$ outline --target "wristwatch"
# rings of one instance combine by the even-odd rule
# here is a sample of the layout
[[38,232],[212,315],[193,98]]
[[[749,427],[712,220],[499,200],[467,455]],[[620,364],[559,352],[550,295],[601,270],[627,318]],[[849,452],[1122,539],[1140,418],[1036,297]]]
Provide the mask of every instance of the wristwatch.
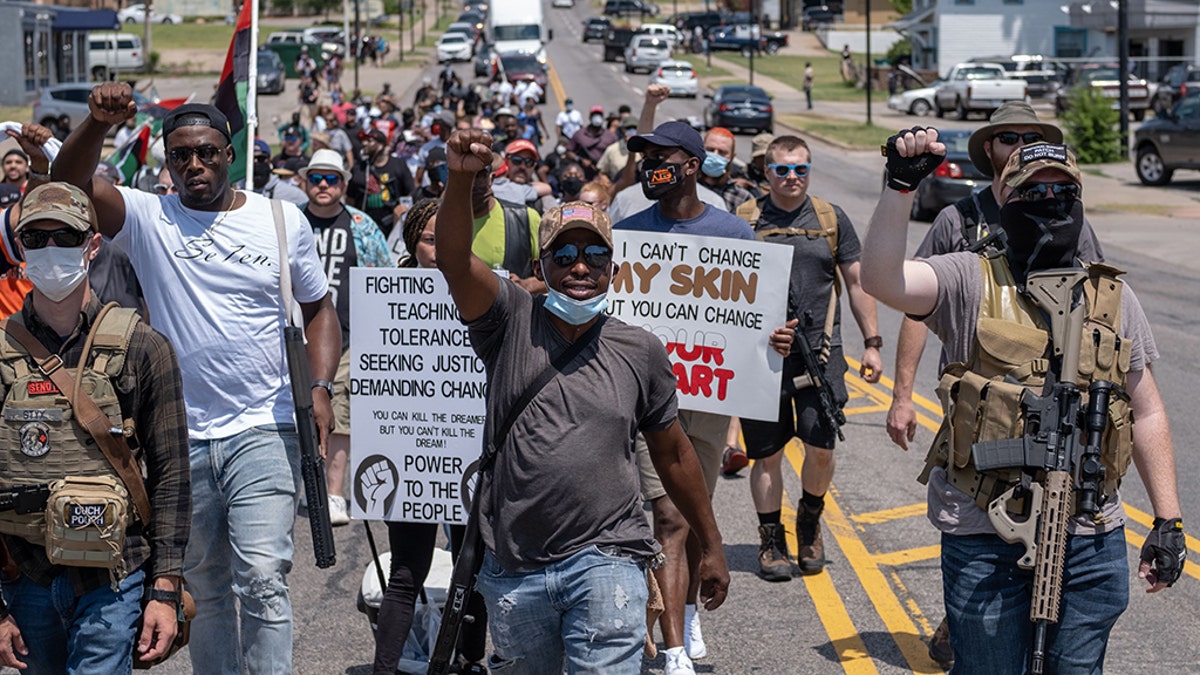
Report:
[[311,386],[312,388],[321,387],[325,389],[328,393],[330,398],[332,399],[334,395],[334,385],[332,382],[325,380],[313,380]]
[[881,336],[877,335],[875,336],[869,337],[864,340],[864,344],[865,348],[872,348],[881,349],[883,345],[883,340]]
[[178,606],[180,599],[180,592],[176,590],[169,590],[150,587],[146,591],[144,597],[147,601],[158,601]]

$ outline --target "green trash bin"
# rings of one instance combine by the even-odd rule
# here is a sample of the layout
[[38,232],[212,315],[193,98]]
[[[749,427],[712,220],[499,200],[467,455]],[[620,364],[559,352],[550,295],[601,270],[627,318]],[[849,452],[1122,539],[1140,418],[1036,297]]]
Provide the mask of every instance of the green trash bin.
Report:
[[323,62],[320,43],[312,42],[305,43],[285,41],[269,42],[262,46],[276,52],[283,62],[287,78],[298,78],[299,74],[295,71],[295,63],[300,53],[302,46],[307,46],[309,55],[313,58],[319,73],[323,66]]

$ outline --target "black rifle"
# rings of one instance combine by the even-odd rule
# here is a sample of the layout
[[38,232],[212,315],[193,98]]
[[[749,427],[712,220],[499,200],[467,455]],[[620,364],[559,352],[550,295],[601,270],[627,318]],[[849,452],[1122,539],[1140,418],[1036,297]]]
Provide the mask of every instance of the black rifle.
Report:
[[[805,366],[805,373],[793,378],[793,384],[797,390],[813,386],[817,391],[822,421],[830,430],[836,432],[839,440],[846,441],[840,427],[846,423],[846,418],[841,408],[837,405],[823,364],[809,343],[804,330],[798,330],[794,340],[799,346],[799,351]],[[811,327],[813,320],[811,311],[804,311],[803,316],[804,329]],[[823,334],[821,339],[824,344],[822,351],[827,355],[829,336]]]
[[0,490],[0,511],[13,511],[19,515],[24,515],[44,511],[50,494],[49,484],[25,484],[23,485],[14,485]]
[[329,511],[324,461],[320,453],[310,385],[312,381],[305,345],[303,329],[289,325],[284,328],[284,338],[294,401],[298,436],[301,454],[301,471],[306,495],[308,515],[311,527],[316,567],[324,569],[332,566],[337,562]]

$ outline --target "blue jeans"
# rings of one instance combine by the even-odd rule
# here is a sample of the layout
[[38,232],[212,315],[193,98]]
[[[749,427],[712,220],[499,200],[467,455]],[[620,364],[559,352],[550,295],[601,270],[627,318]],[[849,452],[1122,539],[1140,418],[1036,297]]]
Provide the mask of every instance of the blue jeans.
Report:
[[108,584],[77,598],[66,574],[55,578],[49,587],[40,586],[24,575],[13,581],[3,582],[3,593],[29,652],[27,657],[17,657],[28,665],[21,675],[90,675],[96,673],[132,673],[132,653],[140,616],[145,572],[138,568],[122,581],[115,593]]
[[[944,594],[954,658],[953,675],[984,673],[991,675],[1025,674],[1032,650],[1034,625],[1029,619],[1034,571],[1019,568],[1015,563],[1024,550],[1023,544],[1008,544],[995,535],[956,536],[943,534],[941,546]],[[1109,633],[1129,601],[1129,569],[1123,528],[1102,535],[1068,537],[1058,624],[1048,625],[1045,672],[1061,675],[1101,674]]]
[[516,675],[561,675],[565,664],[568,673],[640,674],[643,644],[646,630],[645,615],[647,592],[644,566],[630,557],[605,553],[593,545],[564,560],[527,574],[507,573],[488,551],[477,579],[477,589],[486,601],[490,631],[495,651],[487,664],[492,673]]
[[197,615],[192,623],[189,647],[194,674],[292,673],[292,612],[285,576],[290,570],[293,553],[293,527],[296,515],[300,479],[298,438],[293,425],[271,425],[252,428],[227,438],[191,442],[190,457],[193,504],[191,533],[185,555],[184,574],[197,605]]

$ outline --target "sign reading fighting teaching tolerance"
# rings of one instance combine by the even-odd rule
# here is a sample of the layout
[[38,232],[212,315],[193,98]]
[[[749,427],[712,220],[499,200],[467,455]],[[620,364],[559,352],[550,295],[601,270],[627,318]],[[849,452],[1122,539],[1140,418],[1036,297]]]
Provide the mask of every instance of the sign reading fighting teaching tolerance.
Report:
[[753,241],[614,230],[616,273],[611,283],[609,313],[632,325],[643,326],[663,340],[678,381],[679,408],[737,416],[757,420],[776,421],[783,358],[768,346],[771,333],[784,324],[792,253],[789,247]]
[[413,522],[445,522],[463,525],[467,516],[466,480],[474,479],[470,464],[479,458],[485,418],[486,374],[482,362],[476,357],[442,275],[436,270],[414,269],[351,268],[351,306],[350,379],[352,514],[355,518]]

